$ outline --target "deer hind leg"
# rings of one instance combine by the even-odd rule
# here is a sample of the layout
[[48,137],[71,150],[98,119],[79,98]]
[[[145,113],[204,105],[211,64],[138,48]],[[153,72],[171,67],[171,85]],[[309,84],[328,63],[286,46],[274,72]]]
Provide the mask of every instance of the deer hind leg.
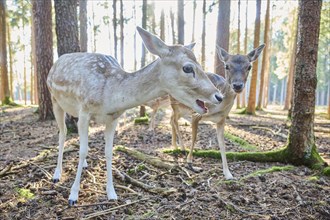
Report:
[[220,148],[221,156],[222,160],[223,170],[224,175],[227,180],[232,179],[234,178],[229,170],[227,162],[225,149],[224,134],[224,126],[225,118],[218,123],[217,124],[217,135],[218,141]]
[[194,148],[196,140],[197,134],[198,124],[201,118],[200,117],[192,116],[192,126],[191,124],[192,130],[192,142],[191,144],[189,153],[187,157],[187,162],[189,167],[192,167],[193,153]]
[[118,119],[112,120],[112,119],[107,122],[105,132],[105,143],[106,141],[105,150],[106,161],[107,171],[107,184],[106,188],[108,200],[115,199],[117,199],[117,196],[114,187],[113,183],[112,166],[113,146],[113,141],[116,127]]
[[65,123],[65,113],[63,110],[56,101],[55,99],[52,99],[53,106],[53,110],[56,121],[58,125],[59,131],[59,152],[57,161],[57,165],[53,176],[53,182],[55,183],[59,182],[60,178],[61,178],[62,168],[63,154],[65,139],[66,139],[67,129]]
[[76,175],[75,180],[71,188],[71,190],[69,198],[69,206],[74,205],[77,201],[80,188],[80,181],[84,163],[85,163],[88,152],[88,131],[90,116],[89,114],[81,111],[79,114],[78,127],[79,136],[80,140],[79,159],[78,167]]
[[173,145],[174,149],[178,149],[177,143],[177,139],[178,137],[180,148],[181,146],[181,150],[185,150],[181,135],[179,130],[178,121],[180,117],[178,110],[176,110],[175,106],[172,106],[172,112],[171,119],[172,137],[172,147]]
[[157,113],[158,109],[158,107],[153,107],[152,110],[150,123],[149,128],[150,131],[154,131],[155,127],[155,117]]

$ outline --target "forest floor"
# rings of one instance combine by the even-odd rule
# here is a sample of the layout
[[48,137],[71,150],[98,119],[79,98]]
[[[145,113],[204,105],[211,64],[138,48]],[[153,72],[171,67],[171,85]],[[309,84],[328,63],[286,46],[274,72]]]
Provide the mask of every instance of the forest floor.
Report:
[[[235,177],[235,181],[225,181],[220,160],[204,158],[194,158],[194,165],[203,169],[197,173],[187,169],[184,155],[169,156],[161,150],[171,148],[171,129],[169,123],[170,110],[164,109],[157,114],[157,126],[154,132],[148,130],[148,125],[134,125],[133,120],[137,113],[137,109],[129,110],[125,118],[121,118],[115,137],[115,145],[121,145],[157,157],[170,164],[179,165],[180,170],[168,170],[159,168],[121,152],[114,151],[113,168],[128,175],[133,178],[150,186],[174,190],[166,195],[150,192],[125,181],[114,171],[114,183],[118,197],[118,201],[107,201],[105,188],[106,182],[106,172],[104,150],[103,126],[91,123],[89,140],[88,169],[83,171],[78,204],[73,207],[68,207],[68,198],[71,186],[74,180],[78,161],[78,134],[68,134],[66,145],[68,151],[64,153],[63,173],[60,183],[52,184],[52,177],[57,161],[58,128],[55,121],[39,122],[34,107],[1,107],[0,115],[0,219],[275,219],[319,219],[330,219],[330,179],[315,171],[302,166],[294,167],[278,163],[259,163],[244,161],[229,161],[229,168]],[[277,107],[270,110],[259,111],[257,116],[249,116],[232,113],[227,121],[225,130],[255,146],[257,151],[261,151],[277,149],[285,145],[289,123],[286,117],[286,112]],[[318,149],[322,156],[330,163],[330,121],[325,119],[324,115],[317,113],[315,121],[315,132]],[[218,149],[214,125],[209,123],[201,123],[199,127],[196,149]],[[190,123],[181,118],[180,127],[187,148],[190,144]],[[246,151],[242,146],[229,138],[226,138],[226,150],[237,152]]]

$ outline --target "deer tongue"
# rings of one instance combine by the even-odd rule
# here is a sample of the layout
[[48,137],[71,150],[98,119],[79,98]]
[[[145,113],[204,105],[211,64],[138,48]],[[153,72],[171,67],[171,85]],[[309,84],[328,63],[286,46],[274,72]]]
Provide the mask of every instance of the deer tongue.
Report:
[[205,102],[198,99],[196,101],[197,105],[203,109],[205,113],[206,113],[208,109],[206,108],[205,103]]

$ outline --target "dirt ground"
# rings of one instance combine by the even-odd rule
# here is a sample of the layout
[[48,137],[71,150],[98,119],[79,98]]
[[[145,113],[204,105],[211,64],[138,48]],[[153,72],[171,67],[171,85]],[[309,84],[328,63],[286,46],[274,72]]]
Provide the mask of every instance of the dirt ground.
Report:
[[[176,171],[158,168],[120,152],[114,152],[113,168],[125,173],[131,177],[153,187],[159,187],[163,189],[175,189],[175,192],[165,196],[158,193],[152,193],[122,180],[119,175],[115,175],[114,182],[118,197],[118,201],[107,201],[105,192],[106,174],[104,148],[103,126],[91,123],[89,140],[88,169],[83,171],[78,206],[68,207],[68,198],[71,186],[74,180],[78,161],[78,138],[76,134],[68,135],[65,147],[70,150],[64,153],[63,172],[61,182],[52,184],[52,175],[56,166],[58,133],[55,121],[39,122],[34,107],[24,107],[8,108],[2,107],[0,113],[0,219],[270,219],[274,220],[281,219],[330,219],[330,179],[321,175],[317,172],[304,167],[294,167],[286,171],[268,172],[252,175],[255,171],[287,166],[286,164],[272,163],[257,163],[245,161],[229,161],[229,167],[236,181],[225,181],[220,160],[194,157],[194,166],[202,167],[202,172],[196,173],[186,168],[185,155],[173,156],[162,153],[162,149],[171,147],[171,129],[169,123],[170,109],[162,109],[157,116],[157,126],[154,132],[148,130],[148,125],[133,125],[132,120],[137,113],[137,109],[129,110],[126,116],[121,119],[115,137],[115,145],[121,145],[138,150],[146,154],[156,156],[169,163],[180,165],[183,169]],[[226,131],[245,140],[251,144],[256,145],[260,151],[276,149],[285,146],[289,123],[286,119],[286,112],[276,108],[258,113],[258,117],[241,115],[232,113],[227,121]],[[319,152],[326,159],[330,158],[330,121],[325,119],[320,113],[316,117],[315,134]],[[196,148],[201,149],[218,149],[214,124],[202,123],[199,127]],[[182,119],[180,123],[186,147],[190,146],[190,127],[188,122]],[[246,151],[240,145],[226,138],[227,151]]]

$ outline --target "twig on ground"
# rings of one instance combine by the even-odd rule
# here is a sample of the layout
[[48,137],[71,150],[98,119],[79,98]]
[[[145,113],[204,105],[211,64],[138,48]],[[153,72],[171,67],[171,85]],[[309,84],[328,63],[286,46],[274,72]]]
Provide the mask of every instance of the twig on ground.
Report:
[[121,205],[105,210],[97,212],[90,214],[87,215],[82,218],[83,219],[89,219],[104,215],[108,214],[115,210],[131,205],[132,205],[139,202],[146,200],[147,199],[142,199],[140,200],[139,200],[125,204]]

